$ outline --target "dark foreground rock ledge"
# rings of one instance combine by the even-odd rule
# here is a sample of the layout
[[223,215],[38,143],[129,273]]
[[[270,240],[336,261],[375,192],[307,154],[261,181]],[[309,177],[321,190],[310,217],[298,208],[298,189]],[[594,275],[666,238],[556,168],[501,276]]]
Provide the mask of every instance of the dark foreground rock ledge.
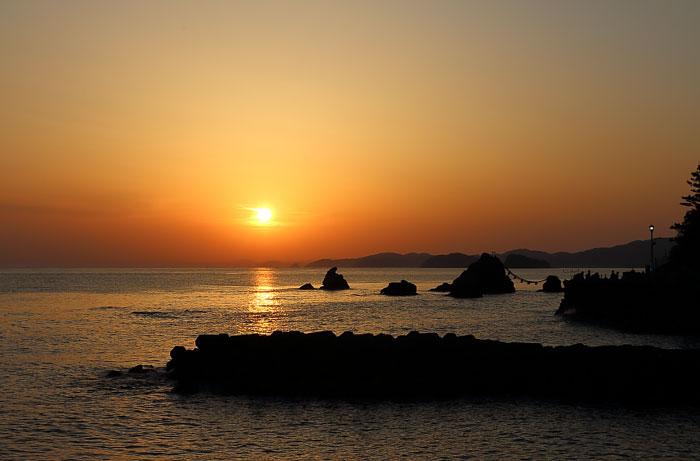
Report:
[[331,332],[304,333],[294,332],[276,332],[269,336],[250,335],[232,336],[224,335],[200,335],[193,350],[178,346],[173,349],[167,368],[176,380],[175,392],[196,392],[202,390],[239,394],[264,394],[330,397],[443,398],[472,395],[505,395],[564,398],[589,401],[635,402],[661,404],[700,404],[700,391],[695,374],[700,364],[700,350],[669,350],[638,346],[617,346],[589,347],[581,345],[554,347],[523,343],[505,343],[449,334],[441,338],[436,333],[421,334],[414,332],[395,338],[389,335],[357,335],[347,332],[337,336]]

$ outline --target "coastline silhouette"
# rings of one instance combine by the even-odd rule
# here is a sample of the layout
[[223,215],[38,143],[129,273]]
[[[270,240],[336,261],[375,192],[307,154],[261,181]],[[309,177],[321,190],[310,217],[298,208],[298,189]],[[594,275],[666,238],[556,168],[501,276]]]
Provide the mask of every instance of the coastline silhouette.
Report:
[[[579,273],[570,280],[564,280],[564,295],[557,313],[579,320],[595,322],[633,331],[700,334],[700,310],[697,305],[700,298],[700,164],[687,182],[691,187],[691,194],[682,197],[682,205],[689,208],[682,222],[671,227],[678,232],[667,263],[659,266],[650,261],[645,272],[627,271],[620,276],[613,272],[610,277],[587,273]],[[653,253],[653,240],[649,244]]]

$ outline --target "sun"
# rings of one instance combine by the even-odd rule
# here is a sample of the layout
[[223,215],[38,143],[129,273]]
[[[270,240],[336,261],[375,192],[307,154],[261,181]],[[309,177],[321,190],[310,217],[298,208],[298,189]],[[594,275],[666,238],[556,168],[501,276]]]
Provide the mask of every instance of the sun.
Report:
[[257,214],[253,217],[256,218],[262,224],[268,223],[270,220],[272,216],[272,211],[268,208],[256,208],[252,210],[254,210]]

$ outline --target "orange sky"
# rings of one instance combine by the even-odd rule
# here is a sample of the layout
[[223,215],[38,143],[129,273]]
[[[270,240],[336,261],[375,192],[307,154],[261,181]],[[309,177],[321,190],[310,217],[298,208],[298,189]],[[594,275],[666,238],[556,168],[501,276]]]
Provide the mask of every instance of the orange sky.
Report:
[[[679,198],[689,190],[685,182],[700,160],[700,27],[700,2],[590,1],[476,2],[51,2],[15,1],[0,4],[0,266],[114,266],[237,265],[243,260],[307,261],[323,257],[354,257],[382,251],[468,252],[501,251],[522,247],[552,251],[573,251],[648,238],[647,224],[654,223],[660,236],[674,235],[667,227],[684,215]],[[252,208],[270,207],[274,225],[251,225]]]

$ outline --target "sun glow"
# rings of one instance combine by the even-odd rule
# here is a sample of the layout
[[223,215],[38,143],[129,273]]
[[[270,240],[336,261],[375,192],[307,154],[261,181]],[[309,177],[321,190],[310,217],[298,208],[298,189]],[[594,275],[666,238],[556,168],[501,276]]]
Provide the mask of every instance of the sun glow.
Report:
[[270,209],[266,208],[257,208],[253,210],[257,213],[254,217],[255,218],[262,224],[265,224],[269,222],[272,216],[272,213]]

